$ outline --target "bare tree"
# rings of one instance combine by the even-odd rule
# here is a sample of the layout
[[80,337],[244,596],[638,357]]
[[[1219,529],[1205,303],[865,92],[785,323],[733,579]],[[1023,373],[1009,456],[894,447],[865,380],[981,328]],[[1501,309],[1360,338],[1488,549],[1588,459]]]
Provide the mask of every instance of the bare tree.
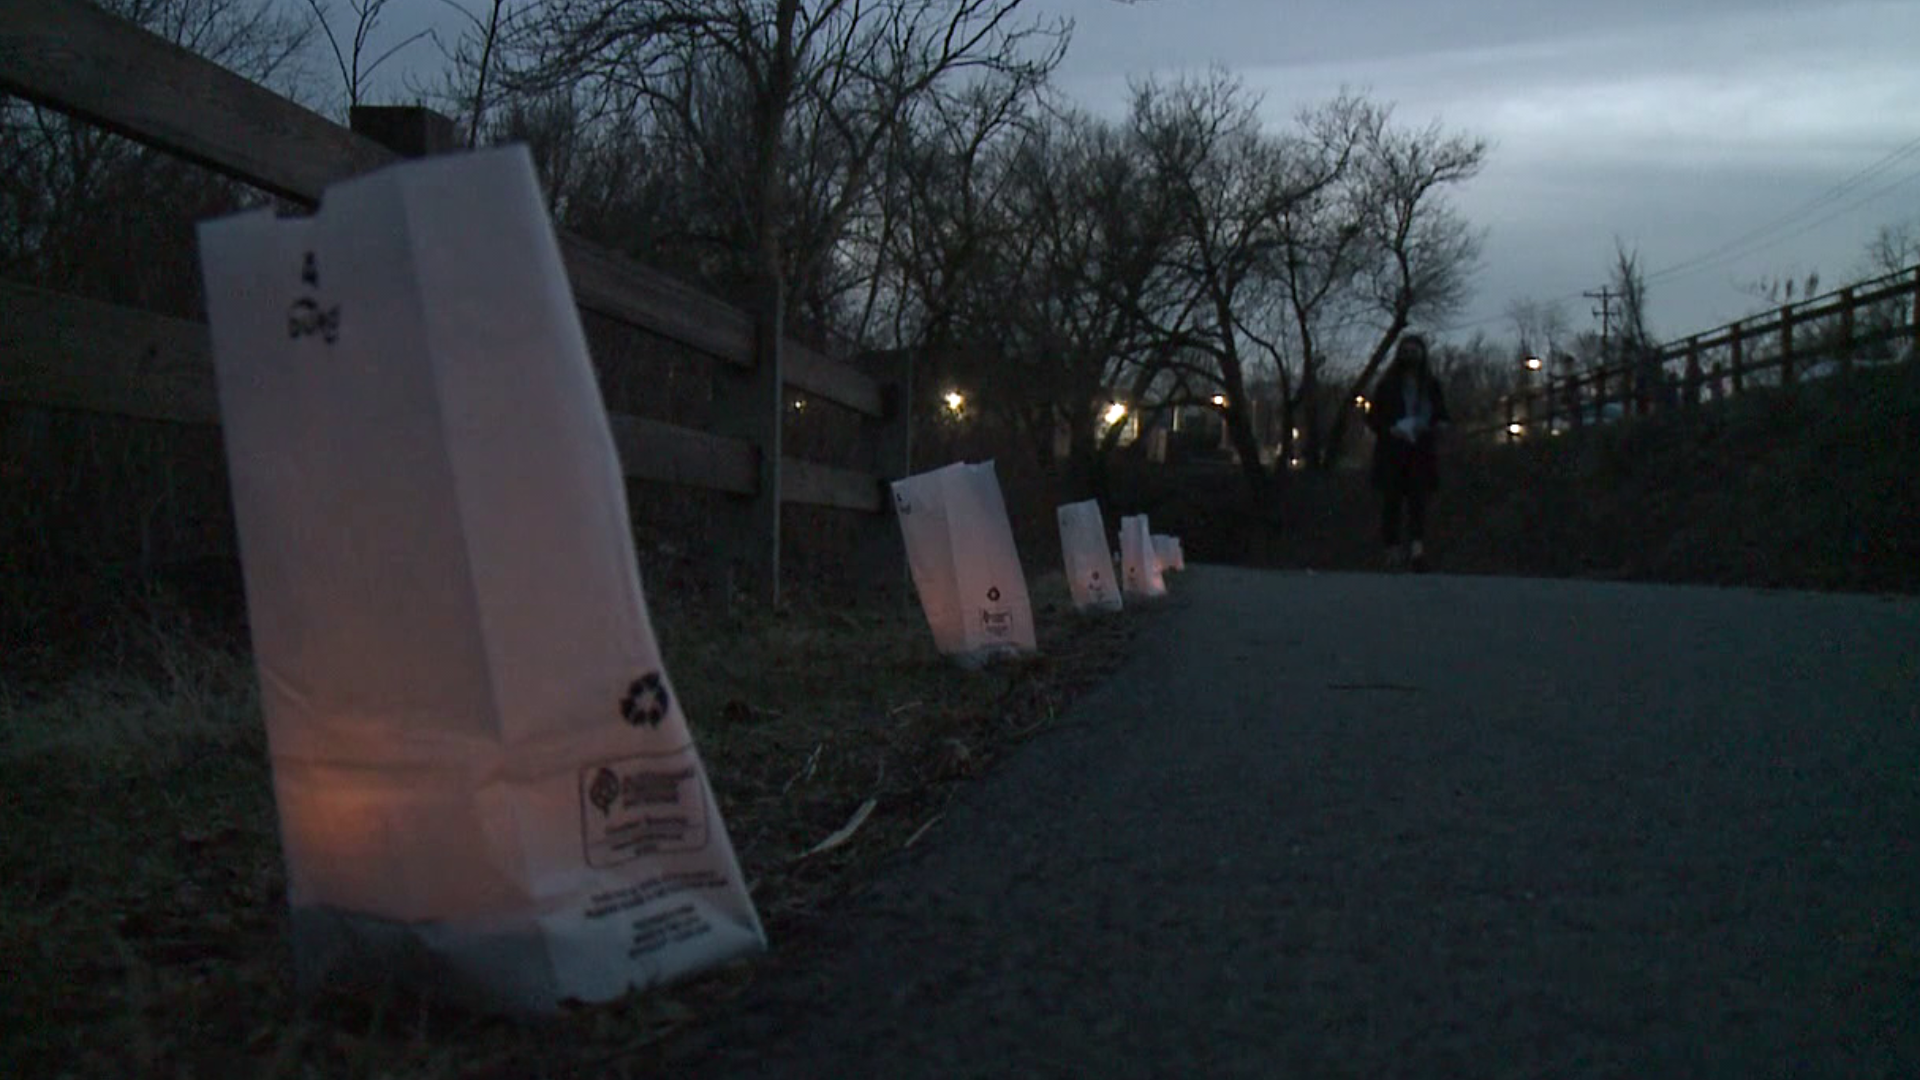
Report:
[[1517,339],[1517,351],[1524,357],[1548,358],[1558,351],[1561,343],[1570,337],[1570,322],[1565,307],[1557,301],[1541,301],[1528,297],[1518,297],[1511,301],[1506,310],[1506,316],[1513,328]]
[[994,114],[976,109],[964,119],[921,125],[912,162],[901,170],[903,207],[892,230],[893,262],[900,272],[898,296],[913,313],[914,329],[900,333],[939,358],[947,373],[969,385],[981,406],[1010,428],[1024,433],[1043,457],[1050,458],[1057,430],[1069,432],[1069,470],[1074,482],[1099,492],[1117,431],[1100,424],[1099,415],[1130,368],[1140,363],[1152,344],[1136,312],[1159,307],[1177,286],[1168,256],[1177,224],[1127,131],[1079,113],[1049,112],[1000,125],[997,138],[989,138]]
[[[183,316],[196,315],[199,302],[192,229],[196,220],[231,209],[248,196],[238,185],[185,162],[49,108],[0,95],[0,158],[9,164],[0,174],[0,276]],[[105,0],[104,9],[248,78],[293,94],[302,80],[299,62],[310,40],[310,25],[263,0]]]
[[[0,276],[42,288],[181,317],[196,317],[202,308],[194,224],[263,198],[237,182],[62,113],[0,94]],[[223,529],[217,446],[208,445],[203,429],[85,412],[16,405],[0,409],[0,442],[13,469],[0,470],[0,547],[10,568],[48,582],[65,575],[149,570],[164,560],[208,554],[208,541]],[[175,44],[285,93],[297,94],[309,24],[268,0],[102,0],[100,7]],[[16,363],[10,326],[0,333],[0,364]]]
[[1646,312],[1647,298],[1646,274],[1640,265],[1637,250],[1629,250],[1623,242],[1617,239],[1614,265],[1611,271],[1610,286],[1619,301],[1618,316],[1614,324],[1615,343],[1619,355],[1638,357],[1657,345],[1649,329]]
[[[1310,153],[1299,140],[1275,137],[1261,131],[1254,100],[1237,80],[1218,71],[1205,78],[1164,85],[1146,82],[1136,88],[1131,120],[1134,140],[1153,167],[1156,182],[1177,223],[1170,264],[1189,289],[1183,301],[1138,314],[1163,343],[1153,362],[1191,392],[1195,382],[1208,402],[1215,387],[1229,438],[1257,501],[1266,501],[1274,487],[1255,428],[1252,386],[1256,373],[1271,367],[1277,378],[1283,362],[1275,268],[1286,262],[1283,221],[1333,184],[1345,166],[1345,155]],[[1135,376],[1136,385],[1150,382],[1159,373],[1148,367]]]
[[1457,308],[1466,298],[1482,244],[1481,236],[1447,201],[1448,189],[1476,177],[1485,162],[1489,147],[1484,140],[1445,131],[1436,123],[1419,129],[1402,129],[1385,122],[1361,144],[1355,172],[1356,196],[1367,209],[1365,227],[1371,250],[1360,289],[1378,330],[1367,358],[1336,405],[1337,412],[1323,447],[1323,468],[1342,443],[1357,400],[1365,397],[1396,340],[1419,319],[1439,319]]
[[[1920,263],[1920,216],[1900,222],[1882,225],[1865,247],[1859,271],[1862,277],[1872,280],[1882,280],[1895,276],[1912,277]],[[1906,321],[1908,298],[1898,297],[1872,304],[1861,316],[1861,332],[1889,342],[1897,340],[1897,328]]]
[[1862,276],[1881,277],[1909,271],[1920,264],[1920,216],[1903,221],[1881,225],[1865,247],[1861,270]]
[[1822,280],[1818,269],[1812,269],[1803,278],[1795,271],[1763,275],[1737,284],[1738,289],[1758,302],[1757,310],[1764,310],[1795,302],[1796,298],[1806,300],[1815,296]]
[[1509,344],[1493,340],[1482,330],[1478,330],[1464,342],[1456,344],[1442,343],[1433,349],[1433,371],[1443,385],[1450,412],[1459,420],[1474,417],[1492,417],[1501,398],[1516,389],[1521,369],[1510,361],[1514,350]]
[[651,145],[686,156],[738,248],[746,252],[737,287],[761,291],[782,283],[793,307],[815,293],[850,222],[869,195],[891,139],[933,91],[951,78],[1002,78],[1036,89],[1061,56],[1070,25],[1019,21],[1021,0],[830,0],[810,6],[794,0],[553,0],[511,33],[512,86],[521,91],[577,86],[602,116],[637,127]]
[[306,0],[335,58],[349,108],[360,105],[372,74],[405,48],[431,36],[431,30],[418,31],[374,56],[372,42],[388,0],[345,0],[354,18],[351,38],[344,46],[335,32],[324,0]]
[[[1282,208],[1277,224],[1278,247],[1271,268],[1287,316],[1281,337],[1291,346],[1292,357],[1277,343],[1263,341],[1273,356],[1281,393],[1280,459],[1322,462],[1328,458],[1320,449],[1325,432],[1323,376],[1359,309],[1353,302],[1355,283],[1368,252],[1364,207],[1350,184],[1301,184],[1301,196]],[[1344,94],[1329,103],[1303,112],[1299,119],[1305,135],[1292,146],[1296,167],[1310,176],[1338,180],[1346,175],[1357,148],[1385,121],[1385,112],[1363,99]]]
[[470,149],[477,146],[486,127],[496,66],[496,55],[503,39],[528,6],[512,9],[506,0],[490,0],[484,17],[454,0],[439,0],[466,24],[451,45],[435,36],[435,41],[450,69],[442,74],[442,85],[422,96],[438,97],[450,103],[467,131],[466,145]]

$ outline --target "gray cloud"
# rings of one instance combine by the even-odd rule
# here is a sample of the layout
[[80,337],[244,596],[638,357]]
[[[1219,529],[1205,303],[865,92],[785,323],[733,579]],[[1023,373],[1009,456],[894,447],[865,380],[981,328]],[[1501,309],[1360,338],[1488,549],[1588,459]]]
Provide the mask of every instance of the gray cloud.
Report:
[[[1060,74],[1064,91],[1097,112],[1118,112],[1129,76],[1227,66],[1264,97],[1270,122],[1283,125],[1295,109],[1353,86],[1394,103],[1409,122],[1433,119],[1488,137],[1496,146],[1486,172],[1458,196],[1458,206],[1490,231],[1484,272],[1464,321],[1498,322],[1512,297],[1575,294],[1603,280],[1617,235],[1657,270],[1687,260],[1778,219],[1920,136],[1920,67],[1911,57],[1920,35],[1920,4],[1901,2],[1759,3],[1736,0],[1624,0],[1601,6],[1498,0],[1256,3],[1251,0],[1155,0],[1126,6],[1106,0],[1054,0],[1041,10],[1069,13],[1078,22],[1073,47]],[[1659,331],[1688,333],[1743,314],[1755,303],[1736,286],[1759,276],[1819,268],[1830,283],[1852,271],[1875,225],[1920,215],[1920,157],[1780,230],[1779,244],[1657,281],[1650,306]],[[1874,192],[1882,193],[1815,229],[1787,235]]]
[[[1475,298],[1459,320],[1503,330],[1502,313],[1512,298],[1573,296],[1604,281],[1618,236],[1655,269],[1676,265],[1781,218],[1920,136],[1919,3],[1902,0],[1616,0],[1601,4],[1518,0],[1027,0],[1028,14],[1074,18],[1077,31],[1058,80],[1064,93],[1095,113],[1121,114],[1129,77],[1227,66],[1264,98],[1268,122],[1283,126],[1297,109],[1354,87],[1396,104],[1401,118],[1420,124],[1432,119],[1489,138],[1494,148],[1486,171],[1457,195],[1457,205],[1489,234]],[[1920,217],[1920,154],[1780,230],[1773,245],[1657,281],[1649,304],[1658,332],[1691,333],[1747,313],[1756,303],[1738,287],[1761,276],[1817,270],[1836,284],[1859,264],[1861,247],[1879,224]],[[431,23],[457,33],[455,20],[439,4],[395,5],[394,36]],[[1809,231],[1802,227],[1836,211],[1847,211]],[[1585,302],[1566,305],[1584,319]]]

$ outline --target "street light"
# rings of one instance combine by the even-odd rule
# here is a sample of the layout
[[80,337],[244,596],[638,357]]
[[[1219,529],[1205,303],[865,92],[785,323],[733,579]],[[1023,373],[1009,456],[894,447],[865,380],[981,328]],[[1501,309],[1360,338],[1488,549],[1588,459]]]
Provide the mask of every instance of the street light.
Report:
[[1524,434],[1524,426],[1518,422],[1509,423],[1507,430],[1511,436],[1519,437]]
[[1103,415],[1106,424],[1110,426],[1120,423],[1125,417],[1128,411],[1127,406],[1120,402],[1113,402],[1108,406]]
[[1226,397],[1221,394],[1214,394],[1211,399],[1212,404],[1217,407],[1225,407],[1227,403]]
[[965,404],[965,396],[956,390],[951,390],[944,395],[944,400],[947,410],[951,413],[957,415],[961,413]]
[[1528,356],[1525,361],[1525,367],[1530,371],[1539,371],[1543,366],[1543,362],[1541,358],[1537,356]]

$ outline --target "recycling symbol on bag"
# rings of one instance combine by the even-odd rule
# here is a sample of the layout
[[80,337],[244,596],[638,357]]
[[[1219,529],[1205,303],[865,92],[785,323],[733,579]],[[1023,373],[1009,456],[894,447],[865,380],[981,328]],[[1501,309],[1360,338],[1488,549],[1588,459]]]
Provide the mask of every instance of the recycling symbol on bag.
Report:
[[670,704],[670,698],[660,673],[651,672],[632,682],[620,703],[621,717],[634,726],[657,727],[665,717]]
[[621,792],[621,783],[615,772],[611,768],[601,767],[588,787],[587,795],[590,802],[604,815],[608,813]]

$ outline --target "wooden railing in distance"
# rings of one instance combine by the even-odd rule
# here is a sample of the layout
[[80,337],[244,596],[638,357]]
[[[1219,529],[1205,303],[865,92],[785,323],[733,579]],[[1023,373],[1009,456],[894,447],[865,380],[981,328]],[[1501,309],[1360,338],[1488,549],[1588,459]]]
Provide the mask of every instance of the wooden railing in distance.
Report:
[[[1779,384],[1794,384],[1811,364],[1830,359],[1843,371],[1852,369],[1865,347],[1892,344],[1897,354],[1903,344],[1910,362],[1920,363],[1920,265],[1713,329],[1669,342],[1650,357],[1646,373],[1630,362],[1620,362],[1571,376],[1548,379],[1547,383],[1501,399],[1497,415],[1485,423],[1467,427],[1468,433],[1533,428],[1605,418],[1608,405],[1629,413],[1650,407],[1648,398],[1666,396],[1665,377],[1673,375],[1672,394],[1682,408],[1698,407],[1702,396],[1736,395],[1753,387],[1759,374],[1777,372]],[[1861,312],[1891,307],[1897,300],[1901,315],[1894,318],[1864,319]],[[1663,386],[1645,386],[1647,373],[1659,373]],[[1706,358],[1720,354],[1726,358],[1709,363]]]

